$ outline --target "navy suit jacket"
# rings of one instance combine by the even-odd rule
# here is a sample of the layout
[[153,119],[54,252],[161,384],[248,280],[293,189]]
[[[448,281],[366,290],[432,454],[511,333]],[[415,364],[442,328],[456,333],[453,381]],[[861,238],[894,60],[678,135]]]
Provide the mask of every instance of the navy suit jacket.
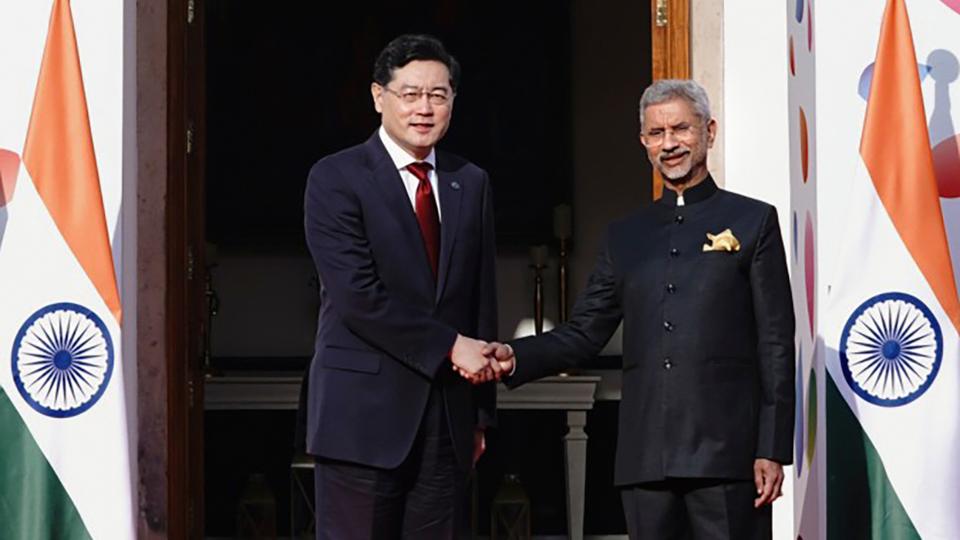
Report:
[[[506,383],[512,387],[568,367],[589,364],[623,320],[623,374],[615,480],[620,485],[662,480],[667,477],[753,479],[753,460],[760,457],[791,464],[794,417],[794,313],[785,257],[775,208],[768,204],[722,190],[709,178],[685,192],[686,206],[677,206],[675,193],[666,189],[661,200],[610,226],[597,264],[567,323],[546,334],[513,342],[518,368]],[[717,234],[729,228],[740,243],[740,251],[704,251],[708,233]]]
[[495,244],[491,190],[486,172],[463,159],[438,150],[436,156],[441,224],[441,246],[438,277],[434,278],[413,209],[398,172],[376,132],[368,141],[319,160],[310,171],[305,196],[305,237],[321,282],[321,301],[315,351],[309,377],[307,451],[314,455],[384,468],[397,467],[409,453],[423,417],[432,385],[441,386],[459,464],[467,469],[471,464],[474,427],[490,425],[495,421],[495,386],[489,383],[475,388],[453,372],[448,356],[458,333],[490,340],[496,337]]

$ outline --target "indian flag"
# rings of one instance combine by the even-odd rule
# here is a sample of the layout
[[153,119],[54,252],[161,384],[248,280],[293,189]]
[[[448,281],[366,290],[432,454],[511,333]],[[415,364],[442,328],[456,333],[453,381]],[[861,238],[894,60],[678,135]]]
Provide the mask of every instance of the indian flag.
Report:
[[912,36],[904,0],[889,0],[884,15],[860,146],[863,172],[855,181],[849,199],[849,225],[843,231],[845,247],[839,271],[829,285],[821,326],[828,375],[826,385],[827,534],[830,539],[960,539],[960,379],[958,337],[960,310],[935,177]]
[[0,539],[122,539],[135,537],[131,465],[120,341],[121,311],[69,0],[55,0],[22,156],[11,150],[0,150],[0,352],[0,436]]

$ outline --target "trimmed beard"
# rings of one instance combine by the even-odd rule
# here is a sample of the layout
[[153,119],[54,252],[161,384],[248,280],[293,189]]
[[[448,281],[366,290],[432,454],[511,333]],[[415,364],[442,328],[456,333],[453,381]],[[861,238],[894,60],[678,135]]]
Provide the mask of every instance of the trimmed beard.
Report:
[[681,172],[677,169],[673,169],[673,176],[667,173],[665,165],[661,161],[662,154],[652,161],[654,166],[658,169],[663,178],[674,185],[682,185],[691,179],[691,172],[706,160],[708,149],[708,135],[705,129],[699,141],[699,146],[700,152],[693,152],[689,147],[685,149],[690,151],[690,158],[688,162],[688,166]]

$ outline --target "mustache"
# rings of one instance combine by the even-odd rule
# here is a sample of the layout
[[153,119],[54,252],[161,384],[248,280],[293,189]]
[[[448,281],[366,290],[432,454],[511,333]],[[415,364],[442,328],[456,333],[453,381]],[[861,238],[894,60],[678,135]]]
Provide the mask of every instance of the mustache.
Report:
[[684,155],[690,152],[689,149],[683,148],[678,148],[671,151],[664,151],[656,158],[661,162],[665,159],[667,159]]

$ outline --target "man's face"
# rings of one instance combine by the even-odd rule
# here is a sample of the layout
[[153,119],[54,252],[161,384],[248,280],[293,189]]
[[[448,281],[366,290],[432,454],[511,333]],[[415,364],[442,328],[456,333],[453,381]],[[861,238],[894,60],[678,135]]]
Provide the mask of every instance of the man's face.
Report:
[[[383,126],[390,137],[407,152],[419,159],[424,159],[447,131],[452,113],[454,95],[450,85],[450,73],[442,62],[415,60],[393,71],[391,81],[384,87],[376,83],[372,84],[371,90],[376,110],[381,113]],[[439,95],[447,96],[445,103],[439,103]],[[418,93],[414,101],[408,102],[414,93]]]
[[648,106],[644,111],[643,132],[641,138],[646,148],[649,160],[660,172],[665,179],[677,186],[706,175],[707,150],[712,147],[716,132],[716,122],[711,119],[706,125],[698,118],[689,102],[681,97],[661,103]]

